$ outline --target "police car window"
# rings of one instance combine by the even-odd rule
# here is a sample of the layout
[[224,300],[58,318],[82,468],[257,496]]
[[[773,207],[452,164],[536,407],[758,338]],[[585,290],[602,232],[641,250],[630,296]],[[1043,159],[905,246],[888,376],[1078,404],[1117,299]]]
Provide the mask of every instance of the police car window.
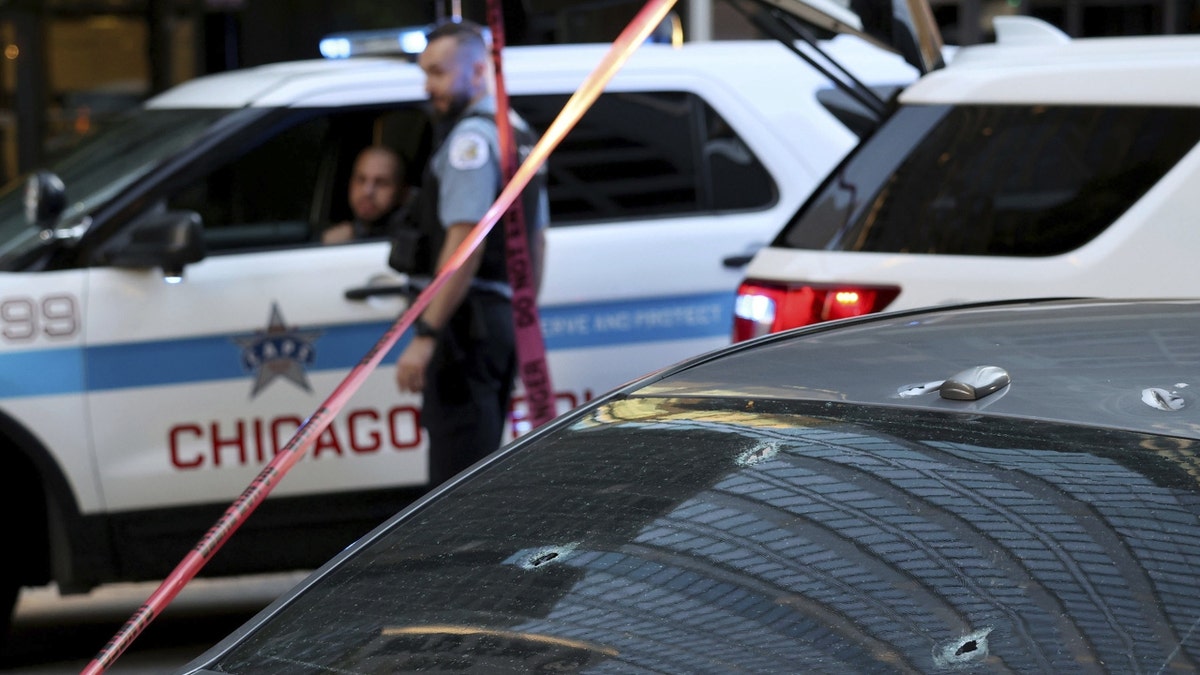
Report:
[[[125,188],[167,161],[209,131],[215,123],[223,118],[242,114],[221,109],[167,110],[137,108],[46,167],[62,180],[70,201],[60,220],[61,226],[73,225]],[[5,266],[42,241],[24,218],[24,181],[12,181],[0,191],[0,262]]]
[[[552,227],[599,220],[615,220],[767,208],[774,202],[778,190],[767,171],[728,122],[695,94],[683,92],[603,93],[556,149],[549,160],[548,188]],[[545,131],[566,102],[568,95],[514,96],[513,105],[537,130]]]
[[234,148],[224,159],[209,161],[165,198],[165,207],[174,210],[191,210],[201,215],[208,251],[218,253],[313,244],[319,240],[319,232],[330,224],[350,218],[347,193],[351,169],[359,150],[375,142],[390,146],[400,154],[407,165],[420,166],[428,152],[431,133],[428,116],[420,107],[372,107],[335,110],[297,110],[254,130],[251,135],[228,144]]
[[1160,179],[1200,138],[1200,118],[1186,108],[1050,106],[911,106],[903,109],[856,153],[785,230],[777,244],[799,248],[976,255],[1042,256],[1062,254],[1081,246],[1103,231]]
[[215,251],[304,243],[311,239],[310,211],[317,185],[318,170],[325,142],[329,135],[330,123],[326,116],[318,116],[277,133],[238,157],[194,181],[168,198],[167,207],[172,210],[192,210],[201,215],[208,247]]

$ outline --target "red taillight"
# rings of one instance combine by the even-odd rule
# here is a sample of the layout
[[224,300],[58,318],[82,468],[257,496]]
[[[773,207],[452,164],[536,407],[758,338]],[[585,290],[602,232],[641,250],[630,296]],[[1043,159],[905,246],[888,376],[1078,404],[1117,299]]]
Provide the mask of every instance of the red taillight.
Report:
[[826,321],[853,317],[883,310],[898,296],[900,288],[838,285],[780,284],[756,282],[744,282],[739,289],[734,314],[733,340],[737,342],[766,334]]

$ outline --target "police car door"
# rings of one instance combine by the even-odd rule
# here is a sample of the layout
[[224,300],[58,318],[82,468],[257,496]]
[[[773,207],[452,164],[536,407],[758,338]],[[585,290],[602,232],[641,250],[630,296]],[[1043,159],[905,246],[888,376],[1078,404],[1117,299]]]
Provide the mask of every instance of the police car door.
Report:
[[[337,219],[345,209],[348,168],[358,148],[379,138],[341,133],[356,121],[338,111],[304,110],[282,112],[277,122],[201,156],[142,200],[149,206],[132,220],[153,218],[153,213],[200,214],[207,251],[204,257],[179,269],[96,267],[90,270],[87,322],[91,359],[90,411],[102,488],[110,512],[233,500],[272,458],[386,331],[405,305],[402,295],[375,295],[364,300],[347,298],[346,290],[399,281],[387,266],[387,240],[335,245],[319,244],[319,220]],[[275,494],[296,495],[425,483],[425,461],[416,398],[398,393],[389,367],[375,371]]]

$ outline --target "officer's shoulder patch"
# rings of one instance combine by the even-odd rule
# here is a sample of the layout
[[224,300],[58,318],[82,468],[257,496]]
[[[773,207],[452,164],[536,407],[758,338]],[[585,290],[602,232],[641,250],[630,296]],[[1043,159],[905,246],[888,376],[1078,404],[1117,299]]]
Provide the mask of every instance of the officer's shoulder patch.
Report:
[[451,167],[460,170],[470,170],[482,167],[489,160],[489,148],[486,138],[476,131],[465,130],[453,135],[448,152],[448,157]]

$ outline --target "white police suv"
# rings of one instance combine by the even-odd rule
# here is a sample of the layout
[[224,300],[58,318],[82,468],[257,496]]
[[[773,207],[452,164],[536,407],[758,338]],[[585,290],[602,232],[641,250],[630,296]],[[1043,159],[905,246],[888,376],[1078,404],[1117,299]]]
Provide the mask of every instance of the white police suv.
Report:
[[1116,297],[1200,297],[1200,277],[1195,264],[1200,248],[1200,92],[1200,35],[1071,39],[1053,27],[1030,17],[997,17],[995,43],[959,49],[946,67],[927,74],[900,94],[898,106],[882,126],[833,171],[771,243],[754,257],[740,290],[734,327],[738,339],[816,322],[878,311],[1007,298],[1083,296]]
[[[387,266],[389,243],[382,240],[323,246],[316,242],[323,226],[347,217],[346,190],[352,157],[369,142],[389,143],[418,169],[431,150],[422,73],[409,59],[374,57],[286,63],[203,77],[162,94],[67,157],[0,195],[0,501],[10,517],[5,537],[9,557],[0,588],[4,616],[20,586],[55,582],[64,593],[82,592],[102,582],[162,578],[172,569],[396,319],[407,300],[384,290],[401,280]],[[780,43],[767,40],[641,46],[549,161],[552,220],[541,309],[551,376],[563,409],[637,376],[726,342],[739,270],[853,144],[859,111],[831,97],[831,80]],[[394,350],[290,474],[201,573],[213,576],[316,566],[426,488],[426,457],[418,397],[400,394],[393,381]],[[542,130],[608,50],[604,44],[508,48],[504,70],[513,105]],[[868,84],[886,86],[909,83],[916,72],[901,60],[862,41],[835,39],[824,45]]]

